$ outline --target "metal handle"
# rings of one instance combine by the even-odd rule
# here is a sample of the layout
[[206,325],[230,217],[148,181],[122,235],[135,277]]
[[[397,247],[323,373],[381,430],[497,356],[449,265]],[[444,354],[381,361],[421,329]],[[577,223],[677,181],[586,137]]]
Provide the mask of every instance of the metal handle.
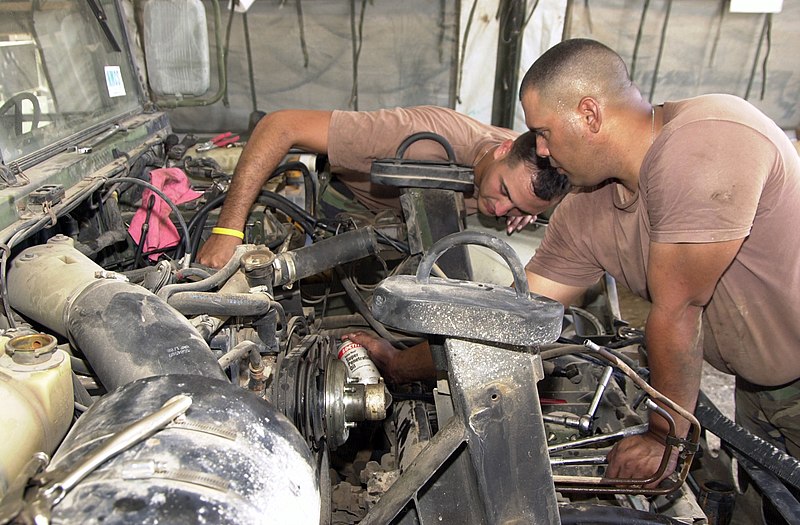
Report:
[[524,269],[516,253],[507,242],[485,232],[469,231],[463,231],[448,235],[436,242],[422,258],[417,270],[416,277],[418,282],[425,284],[430,283],[430,276],[433,265],[443,253],[455,246],[471,244],[487,247],[500,255],[508,265],[512,272],[514,285],[518,298],[525,299],[529,297],[528,287]]
[[432,140],[439,143],[444,149],[451,163],[455,163],[455,154],[453,149],[449,142],[442,136],[431,132],[418,132],[407,137],[399,146],[396,153],[396,158],[402,159],[407,148],[413,143],[420,140]]

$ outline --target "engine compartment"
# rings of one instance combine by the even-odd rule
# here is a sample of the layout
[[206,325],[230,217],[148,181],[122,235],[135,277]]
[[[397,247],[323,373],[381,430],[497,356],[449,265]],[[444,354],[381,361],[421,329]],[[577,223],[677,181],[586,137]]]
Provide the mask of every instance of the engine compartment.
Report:
[[[685,483],[700,435],[695,419],[690,440],[672,440],[682,468],[659,488],[644,488],[644,481],[603,479],[605,456],[616,439],[643,431],[651,414],[663,414],[672,403],[648,387],[642,335],[615,316],[613,282],[607,282],[579,308],[569,309],[502,284],[443,277],[436,262],[443,253],[461,244],[478,242],[500,251],[514,274],[521,266],[512,250],[494,236],[473,234],[413,254],[409,247],[409,224],[398,212],[338,211],[324,195],[335,190],[323,159],[291,158],[271,178],[249,220],[245,242],[219,272],[192,263],[192,255],[211,229],[231,175],[215,158],[192,149],[170,157],[171,130],[161,113],[139,116],[127,124],[128,136],[112,138],[86,157],[64,152],[25,172],[31,186],[59,197],[40,200],[15,188],[4,190],[19,217],[2,230],[4,317],[2,371],[29,404],[13,412],[30,430],[30,438],[17,440],[4,454],[3,519],[60,523],[194,522],[200,518],[219,523],[423,523],[576,522],[703,523],[706,519],[696,497]],[[368,329],[403,348],[428,340],[441,373],[437,382],[397,385],[356,379],[337,355],[343,333]],[[180,243],[152,254],[139,248],[127,230],[135,213],[146,208],[154,170],[181,168],[200,197],[171,208]],[[75,185],[61,184],[72,171],[83,174]],[[140,129],[144,136],[131,147],[129,137]]]

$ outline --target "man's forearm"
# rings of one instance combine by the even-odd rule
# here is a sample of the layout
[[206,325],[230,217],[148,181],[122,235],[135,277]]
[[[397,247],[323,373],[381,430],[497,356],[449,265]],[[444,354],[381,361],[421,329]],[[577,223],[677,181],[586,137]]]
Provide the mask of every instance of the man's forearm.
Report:
[[[649,315],[645,329],[651,384],[658,391],[688,411],[693,412],[700,387],[703,356],[699,343],[701,308],[689,305],[680,311],[663,309],[654,304]],[[659,416],[651,417],[651,430],[662,435],[667,434],[668,424]],[[677,432],[682,438],[688,430],[688,422],[673,413]]]
[[218,224],[223,227],[243,230],[250,210],[264,184],[291,148],[291,144],[281,144],[268,129],[260,133],[255,133],[245,148],[239,161],[218,220]]

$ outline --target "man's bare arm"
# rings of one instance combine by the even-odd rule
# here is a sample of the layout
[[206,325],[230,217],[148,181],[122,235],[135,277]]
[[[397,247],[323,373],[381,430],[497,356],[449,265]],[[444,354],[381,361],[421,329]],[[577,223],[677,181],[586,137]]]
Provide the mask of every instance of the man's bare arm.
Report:
[[572,305],[577,304],[585,292],[587,287],[570,286],[562,284],[526,270],[526,274],[528,282],[529,291],[544,296],[562,303],[566,307]]
[[[691,413],[694,409],[700,385],[703,356],[699,341],[703,308],[708,304],[720,278],[735,256],[744,240],[740,239],[726,242],[698,244],[671,244],[651,243],[647,273],[652,305],[645,327],[645,332],[652,386]],[[658,416],[652,416],[649,434],[628,438],[618,443],[609,455],[608,477],[647,478],[657,470],[664,450],[663,439],[668,429],[667,422]],[[676,430],[680,437],[685,437],[689,424],[680,417],[675,417]]]
[[[220,227],[243,231],[250,210],[265,182],[284,158],[291,148],[298,148],[313,153],[326,153],[328,145],[328,130],[332,112],[328,111],[302,110],[282,110],[267,115],[260,120],[252,134],[238,162],[231,185],[217,223]],[[220,268],[229,260],[235,248],[241,241],[235,237],[222,235],[212,235],[199,252],[197,258],[198,262],[214,268]]]

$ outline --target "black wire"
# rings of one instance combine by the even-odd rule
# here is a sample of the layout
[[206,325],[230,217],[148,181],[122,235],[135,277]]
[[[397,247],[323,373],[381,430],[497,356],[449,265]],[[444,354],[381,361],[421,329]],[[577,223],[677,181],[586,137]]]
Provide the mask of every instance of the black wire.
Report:
[[304,68],[308,68],[309,58],[305,37],[305,34],[303,16],[303,11],[301,3],[301,0],[296,0],[296,9],[298,21],[299,29],[301,48],[304,60]]
[[242,16],[246,50],[246,55],[248,67],[248,75],[250,86],[252,107],[252,111],[257,111],[257,101],[252,53],[251,44],[247,14],[245,11]]
[[359,24],[357,30],[355,20],[355,0],[350,0],[350,13],[352,52],[352,64],[353,78],[352,83],[350,104],[354,110],[358,111],[358,66],[363,40],[363,27],[365,11],[367,0],[362,0]]
[[766,34],[769,23],[768,13],[764,18],[764,22],[758,42],[754,59],[744,99],[748,100],[749,98],[759,60],[762,44]]
[[463,76],[463,72],[466,47],[478,1],[479,0],[474,0],[467,22],[461,47],[461,55],[459,59],[459,65],[457,78],[456,97],[457,102],[461,104],[460,92]]
[[650,0],[645,0],[642,10],[636,38],[631,62],[630,75],[631,80],[635,82],[635,78],[634,78],[638,55],[641,43],[646,15],[649,8]]
[[764,100],[767,80],[767,64],[771,49],[772,14],[773,13],[768,13],[766,23],[767,26],[766,31],[766,46],[765,55],[762,64],[762,83],[760,96],[760,100]]
[[652,104],[659,71],[664,49],[668,23],[671,14],[672,0],[667,0],[667,5],[661,32],[658,51],[657,58],[651,82],[649,97],[649,100]]
[[393,247],[397,251],[405,254],[410,255],[410,249],[407,243],[392,238],[388,236],[384,233],[377,229],[374,229],[379,242],[386,244]]
[[522,25],[521,30],[525,31],[524,30],[529,22],[533,16],[535,11],[539,4],[539,0],[535,0],[535,1],[524,21]]
[[[224,64],[226,81],[227,81],[228,53],[229,51],[230,39],[235,7],[238,3],[238,0],[232,0],[230,6],[226,30],[225,42],[223,50],[223,60]],[[223,103],[224,107],[228,108],[230,106],[229,102],[227,89],[224,90]]]
[[724,18],[727,11],[727,4],[728,0],[721,0],[720,5],[720,9],[716,31],[708,63],[709,67],[713,66],[719,41],[721,37],[721,34]]
[[180,211],[172,200],[163,193],[164,192],[152,184],[143,180],[131,177],[118,177],[120,178],[108,179],[105,183],[127,182],[143,186],[151,190],[164,200],[176,216],[182,232],[181,239],[184,243],[187,250],[191,250],[191,246],[189,242],[188,228],[184,219]]

